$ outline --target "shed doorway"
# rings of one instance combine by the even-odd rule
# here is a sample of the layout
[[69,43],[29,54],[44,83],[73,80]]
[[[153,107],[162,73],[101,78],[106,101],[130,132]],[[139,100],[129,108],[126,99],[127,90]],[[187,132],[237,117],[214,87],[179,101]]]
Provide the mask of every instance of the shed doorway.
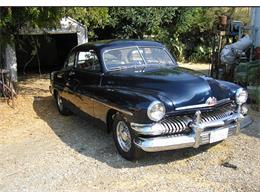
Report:
[[19,35],[18,40],[15,46],[16,47],[17,67],[18,76],[33,74],[46,74],[51,72],[57,70],[61,69],[69,51],[78,44],[77,37],[77,33],[59,33],[51,34],[33,34]]

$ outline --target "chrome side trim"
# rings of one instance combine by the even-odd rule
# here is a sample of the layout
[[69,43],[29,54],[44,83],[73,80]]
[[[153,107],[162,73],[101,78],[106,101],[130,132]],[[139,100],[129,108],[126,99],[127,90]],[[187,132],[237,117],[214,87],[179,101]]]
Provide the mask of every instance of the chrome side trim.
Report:
[[208,107],[212,107],[216,105],[218,105],[222,103],[224,103],[230,101],[230,98],[226,98],[226,99],[219,100],[217,103],[217,104],[209,106],[209,105],[205,103],[206,104],[201,104],[193,105],[185,106],[176,108],[175,110],[183,110],[188,109],[199,108]]
[[118,111],[128,115],[133,116],[133,113],[131,112],[117,107],[109,105],[110,104],[105,103],[93,98],[91,98],[91,100],[104,105],[105,106],[110,107],[108,108],[114,109]]

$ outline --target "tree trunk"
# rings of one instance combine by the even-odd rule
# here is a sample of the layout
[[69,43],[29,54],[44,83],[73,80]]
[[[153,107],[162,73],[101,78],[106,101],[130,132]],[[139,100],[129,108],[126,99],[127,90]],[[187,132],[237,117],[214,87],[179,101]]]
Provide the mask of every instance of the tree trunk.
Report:
[[38,70],[41,77],[41,68],[39,56],[38,49],[38,45],[36,40],[35,39],[34,37],[33,39],[36,51],[36,54],[38,66]]
[[14,44],[8,44],[5,49],[5,56],[4,54],[5,62],[5,68],[9,70],[10,70],[11,77],[11,81],[16,82],[17,82],[17,62],[15,49]]

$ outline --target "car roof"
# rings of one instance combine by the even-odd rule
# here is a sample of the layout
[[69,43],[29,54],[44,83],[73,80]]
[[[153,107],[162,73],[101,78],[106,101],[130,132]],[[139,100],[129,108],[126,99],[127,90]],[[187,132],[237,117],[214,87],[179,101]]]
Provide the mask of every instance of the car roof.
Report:
[[91,46],[96,48],[99,50],[106,49],[110,49],[123,47],[140,46],[147,46],[160,47],[164,47],[164,45],[159,42],[147,40],[101,40],[103,41],[91,42],[82,44],[75,47],[75,49],[77,49],[89,47]]

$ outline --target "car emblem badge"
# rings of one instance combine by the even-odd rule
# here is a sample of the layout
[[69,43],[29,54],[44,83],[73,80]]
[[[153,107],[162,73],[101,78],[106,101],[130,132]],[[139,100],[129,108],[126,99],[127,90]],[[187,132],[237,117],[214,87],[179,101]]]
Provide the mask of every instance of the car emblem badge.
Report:
[[210,97],[206,100],[206,104],[209,106],[213,106],[217,104],[217,99],[214,97]]

